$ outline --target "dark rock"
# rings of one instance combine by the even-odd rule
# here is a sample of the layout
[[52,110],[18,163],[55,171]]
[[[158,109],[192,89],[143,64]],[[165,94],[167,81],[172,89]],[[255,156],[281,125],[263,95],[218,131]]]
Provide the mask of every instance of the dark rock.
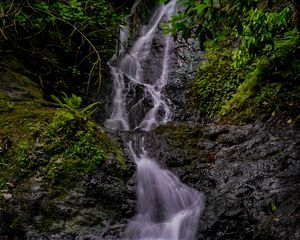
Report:
[[133,182],[134,170],[131,163],[127,165],[126,169],[118,164],[118,160],[110,158],[95,173],[84,177],[66,190],[63,186],[53,186],[49,180],[50,179],[33,177],[18,184],[12,189],[10,193],[12,197],[6,201],[0,200],[0,237],[5,236],[18,237],[18,239],[54,240],[58,239],[62,240],[75,239],[119,239],[121,234],[124,230],[127,220],[133,216],[135,207],[134,198],[135,194],[132,182]]
[[[241,126],[195,125],[176,123],[170,123],[150,132],[118,133],[113,134],[118,141],[125,143],[130,139],[145,139],[145,144],[151,157],[155,158],[162,166],[169,169],[181,178],[184,183],[205,193],[206,207],[200,218],[197,239],[254,240],[272,239],[276,240],[299,239],[299,187],[300,183],[299,174],[300,164],[296,152],[299,136],[294,126],[287,126],[279,128],[267,127],[263,124]],[[97,239],[120,239],[126,227],[128,220],[132,218],[136,204],[135,195],[135,182],[134,165],[129,160],[125,171],[112,156],[95,173],[83,178],[68,189],[56,188],[46,179],[42,177],[33,177],[20,184],[16,183],[10,184],[7,194],[12,195],[8,199],[0,201],[0,236],[6,236],[40,240]]]
[[199,63],[203,60],[203,53],[200,48],[199,42],[192,39],[185,40],[179,37],[175,43],[172,56],[168,82],[164,92],[165,96],[169,99],[173,114],[173,119],[176,121],[194,122],[198,122],[202,121],[199,114],[197,110],[196,101],[194,101],[194,92],[192,89],[193,84],[193,80],[197,73]]
[[295,154],[296,147],[299,137],[291,126],[279,128],[268,128],[262,124],[239,127],[235,126],[222,126],[214,125],[194,126],[179,124],[168,124],[159,128],[153,133],[145,133],[145,140],[152,156],[158,160],[161,164],[175,173],[187,184],[204,192],[206,199],[206,207],[200,219],[198,239],[299,239],[299,209],[300,163]]

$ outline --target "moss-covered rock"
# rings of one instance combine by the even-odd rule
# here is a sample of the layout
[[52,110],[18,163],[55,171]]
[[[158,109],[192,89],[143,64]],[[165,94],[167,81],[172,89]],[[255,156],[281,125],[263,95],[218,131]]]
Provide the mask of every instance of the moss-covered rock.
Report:
[[[205,55],[206,60],[200,63],[198,74],[194,81],[194,92],[198,95],[196,99],[201,116],[208,121],[217,120],[221,123],[228,123],[241,125],[265,119],[276,117],[286,120],[285,125],[290,123],[300,114],[300,89],[299,78],[300,74],[299,56],[295,52],[291,53],[278,47],[278,55],[271,55],[267,52],[262,56],[248,60],[248,64],[242,64],[237,66],[232,49],[227,46],[221,50],[211,49],[208,48]],[[291,54],[291,56],[286,55]]]
[[[299,66],[292,70],[290,75],[285,75],[282,71],[276,72],[275,68],[270,60],[264,58],[258,60],[254,69],[253,66],[246,73],[245,79],[238,87],[235,93],[231,98],[231,99],[224,104],[219,114],[220,119],[224,122],[229,122],[239,124],[243,124],[263,119],[277,116],[295,119],[300,111],[299,107],[300,99],[300,85],[295,74],[300,72],[300,68]],[[271,71],[274,67],[274,72]]]
[[[103,131],[101,127],[88,117],[88,113],[93,108],[74,108],[66,106],[62,108],[53,107],[55,105],[44,100],[39,87],[16,69],[8,70],[5,66],[1,69],[0,102],[0,172],[0,236],[9,236],[30,239],[36,237],[48,236],[50,234],[71,234],[88,231],[98,231],[100,235],[109,230],[111,225],[124,222],[124,218],[133,211],[133,206],[128,207],[127,199],[134,195],[126,184],[132,176],[132,166],[125,163],[126,160],[122,148]],[[20,64],[20,72],[25,72]]]
[[208,50],[205,55],[205,60],[200,64],[197,76],[194,80],[195,85],[194,90],[197,96],[197,104],[201,115],[209,120],[212,120],[217,117],[218,114],[224,105],[230,100],[240,84],[244,81],[244,76],[242,71],[238,70],[233,67],[233,61],[231,56],[232,52],[231,50],[217,51]]

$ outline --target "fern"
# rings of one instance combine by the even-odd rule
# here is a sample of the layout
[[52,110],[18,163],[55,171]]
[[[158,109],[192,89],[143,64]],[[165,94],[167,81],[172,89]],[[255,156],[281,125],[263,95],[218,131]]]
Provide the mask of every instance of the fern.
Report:
[[97,105],[101,103],[100,102],[96,102],[89,105],[83,108],[80,108],[82,104],[82,98],[72,93],[72,94],[69,98],[66,93],[62,92],[63,98],[62,96],[62,100],[58,97],[54,95],[52,95],[50,96],[52,100],[54,100],[60,107],[65,109],[72,113],[76,116],[85,119],[91,117],[93,113],[97,110]]

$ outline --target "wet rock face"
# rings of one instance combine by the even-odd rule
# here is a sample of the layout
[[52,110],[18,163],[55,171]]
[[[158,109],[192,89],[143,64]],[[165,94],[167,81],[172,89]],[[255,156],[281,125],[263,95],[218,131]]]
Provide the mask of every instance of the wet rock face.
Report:
[[204,192],[206,199],[206,207],[199,223],[199,230],[198,239],[283,239],[300,239],[299,227],[300,218],[299,211],[300,162],[297,156],[296,146],[300,139],[298,130],[292,127],[285,127],[280,129],[268,128],[261,125],[250,125],[242,127],[209,125],[193,127],[182,124],[171,124],[158,128],[155,133],[149,133],[145,138],[151,153],[159,162],[179,176],[186,184]]
[[17,239],[53,240],[56,239],[64,240],[71,239],[119,239],[126,226],[127,219],[133,216],[135,207],[134,202],[135,193],[134,190],[134,170],[133,165],[129,162],[126,170],[117,164],[117,159],[108,159],[98,171],[93,174],[86,176],[72,186],[56,186],[47,179],[40,177],[33,177],[16,185],[12,184],[9,190],[10,195],[6,194],[6,198],[0,200],[0,239],[13,239],[17,237]]
[[[299,200],[300,196],[299,191],[300,180],[299,175],[300,166],[299,159],[299,145],[300,137],[298,127],[269,128],[263,125],[248,125],[243,127],[210,125],[196,126],[185,124],[169,123],[151,132],[139,134],[143,135],[149,152],[162,165],[178,175],[185,184],[204,192],[206,199],[206,207],[199,221],[199,228],[198,239],[214,240],[218,239],[233,240],[257,240],[272,239],[276,240],[299,239]],[[128,221],[134,214],[136,204],[135,197],[134,165],[128,161],[128,170],[124,171],[117,165],[115,160],[110,159],[94,174],[85,177],[68,189],[50,187],[51,183],[45,179],[32,177],[20,185],[10,183],[9,190],[0,202],[0,236],[17,236],[21,239],[50,240],[59,239],[63,240],[72,239],[80,240],[87,239],[120,239]]]
[[193,88],[193,80],[197,74],[199,63],[204,60],[204,55],[200,48],[199,42],[195,40],[191,39],[185,40],[179,37],[174,44],[172,57],[170,60],[170,71],[168,79],[168,83],[166,87],[164,92],[165,96],[169,99],[169,103],[172,109],[173,115],[173,120],[177,121],[196,122],[200,122],[204,120],[200,118],[197,108],[196,101],[194,100],[195,96]]

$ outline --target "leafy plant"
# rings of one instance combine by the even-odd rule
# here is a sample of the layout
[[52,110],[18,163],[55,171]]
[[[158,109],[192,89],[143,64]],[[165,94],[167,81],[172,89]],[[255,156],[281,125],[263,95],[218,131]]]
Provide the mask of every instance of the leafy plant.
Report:
[[183,10],[173,17],[165,28],[167,33],[171,33],[176,37],[180,36],[186,38],[197,38],[205,51],[207,61],[200,63],[199,73],[195,80],[195,88],[198,95],[198,105],[201,113],[212,118],[217,117],[223,121],[238,123],[247,123],[263,116],[286,115],[296,117],[300,112],[298,105],[299,101],[300,49],[299,33],[300,25],[299,17],[300,10],[298,1],[257,1],[219,0],[215,1],[205,0],[198,1],[192,0],[179,0]]
[[218,1],[204,0],[199,1],[191,0],[179,0],[178,2],[182,5],[185,10],[172,18],[168,27],[166,27],[166,31],[176,36],[179,34],[186,38],[194,36],[199,40],[200,44],[204,47],[204,44],[207,40],[216,39],[223,41],[225,37],[231,34],[232,29],[236,29],[240,34],[242,31],[242,20],[246,13],[246,11],[256,6],[257,1],[248,0],[244,1],[232,0],[216,0]]
[[288,21],[290,14],[290,10],[287,6],[286,8],[279,12],[266,12],[260,9],[253,9],[249,11],[243,22],[243,30],[240,36],[237,34],[241,41],[238,49],[234,53],[235,65],[238,66],[242,64],[246,64],[251,61],[253,57],[261,55],[264,51],[264,49],[268,49],[274,52],[274,47],[276,39],[282,39],[286,33],[286,31],[289,31],[288,25]]
[[[222,42],[226,36],[230,36],[234,30],[237,38],[246,36],[246,42],[252,45],[254,42],[259,43],[270,40],[270,33],[281,31],[280,26],[287,26],[287,24],[299,27],[298,23],[291,18],[292,15],[297,15],[299,10],[299,4],[295,1],[284,2],[280,1],[268,1],[265,4],[257,0],[248,0],[244,1],[234,0],[203,0],[199,1],[191,0],[178,0],[184,10],[180,12],[172,18],[169,24],[166,28],[166,31],[176,36],[180,34],[185,38],[195,36],[203,46],[206,41],[212,39],[220,39]],[[253,39],[253,35],[248,36],[250,32],[254,33],[257,38]],[[165,2],[169,1],[161,1]]]
[[63,95],[62,100],[60,100],[57,96],[53,95],[50,96],[51,98],[63,108],[67,109],[68,110],[77,116],[85,119],[89,117],[97,110],[96,105],[100,104],[100,102],[96,102],[91,104],[84,108],[80,108],[82,103],[82,98],[73,94],[69,98],[66,93],[62,93]]

